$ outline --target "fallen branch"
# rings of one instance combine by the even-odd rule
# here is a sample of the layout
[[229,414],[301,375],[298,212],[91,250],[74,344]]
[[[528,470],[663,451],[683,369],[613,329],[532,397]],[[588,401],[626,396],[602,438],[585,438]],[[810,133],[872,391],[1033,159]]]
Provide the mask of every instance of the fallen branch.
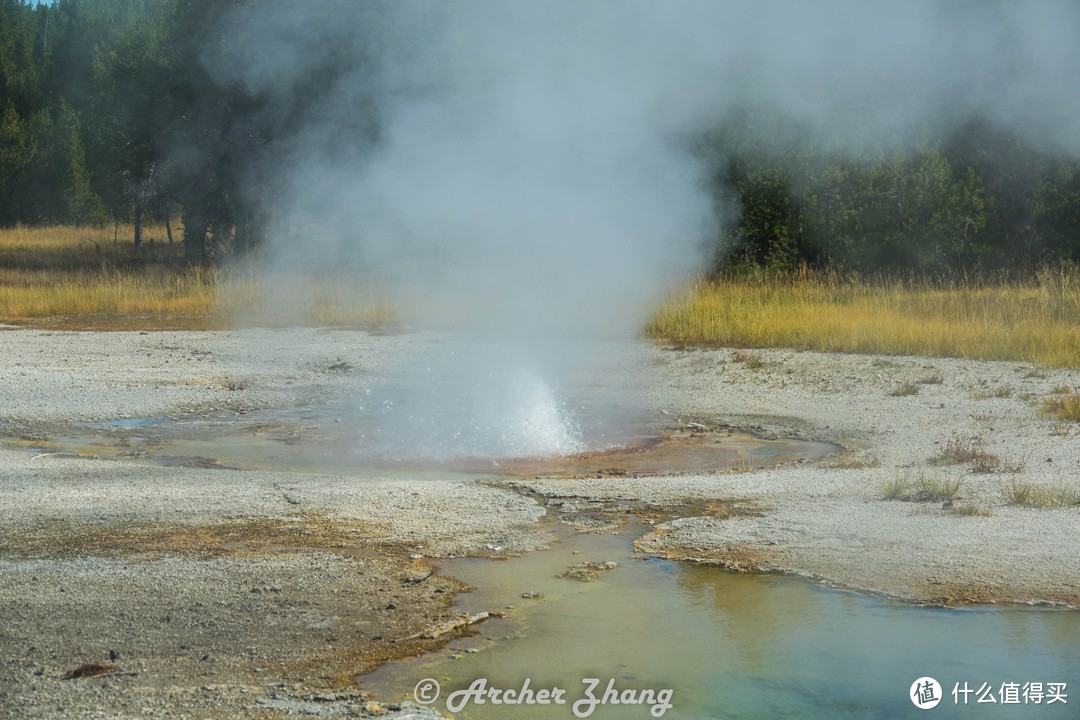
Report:
[[46,453],[41,453],[32,457],[31,460],[32,461],[45,457],[59,456],[76,457],[76,458],[81,457],[79,454],[71,452],[50,452]]
[[96,663],[84,663],[68,673],[64,678],[69,679],[99,677],[136,676],[137,672],[127,671],[115,666]]
[[403,583],[408,584],[418,584],[423,582],[432,577],[436,571],[433,567],[428,573],[428,574],[418,578],[404,577],[402,580]]
[[404,640],[423,639],[436,639],[452,632],[468,627],[486,620],[493,615],[489,612],[485,611],[472,615],[467,615],[442,623],[410,636],[402,639]]

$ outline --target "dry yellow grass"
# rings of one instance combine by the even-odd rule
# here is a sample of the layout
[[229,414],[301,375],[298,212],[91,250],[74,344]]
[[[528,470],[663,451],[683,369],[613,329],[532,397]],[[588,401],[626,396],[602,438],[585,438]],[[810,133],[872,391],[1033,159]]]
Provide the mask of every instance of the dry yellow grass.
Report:
[[1053,485],[1037,484],[1014,479],[1011,484],[1002,491],[1005,503],[1035,508],[1050,508],[1073,507],[1080,504],[1080,487],[1072,487],[1061,485]]
[[1044,399],[1041,409],[1043,415],[1065,421],[1080,422],[1080,394],[1070,389],[1060,395]]
[[362,286],[348,276],[330,275],[281,274],[247,268],[222,271],[218,289],[218,313],[231,319],[234,325],[272,327],[306,325],[379,329],[394,326],[398,320],[394,304],[389,298],[389,293]]
[[[656,314],[648,329],[650,336],[671,343],[743,347],[789,347],[845,352],[866,352],[1031,361],[1054,367],[1080,367],[1080,270],[1063,268],[1026,281],[960,283],[947,286],[894,280],[869,281],[808,273],[764,280],[730,279],[697,283],[677,296]],[[164,226],[146,226],[144,248],[133,248],[131,226],[121,226],[114,237],[114,228],[57,227],[0,229],[0,322],[63,328],[209,329],[237,325],[299,325],[383,327],[394,324],[393,304],[386,294],[359,287],[348,277],[270,276],[250,270],[223,269],[182,263],[180,245],[166,243]]]
[[137,327],[144,328],[202,328],[220,326],[216,302],[217,270],[179,263],[180,245],[164,243],[165,228],[150,226],[144,230],[145,247],[137,252],[131,241],[132,227],[120,226],[115,237],[113,227],[66,227],[16,228],[0,230],[0,318],[1,322],[56,327],[105,328]]
[[809,272],[778,279],[725,279],[699,282],[675,297],[656,314],[648,328],[650,337],[676,344],[744,347],[785,347],[841,352],[899,354],[1038,362],[1053,367],[1080,367],[1080,270],[1064,267],[1023,281],[935,283],[894,280],[867,281]]
[[137,251],[132,244],[132,227],[121,226],[114,242],[114,228],[24,227],[0,230],[0,322],[30,326],[78,329],[210,329],[236,325],[284,325],[297,324],[380,327],[393,323],[391,307],[343,278],[309,277],[270,278],[250,270],[226,270],[183,262],[179,244],[167,244],[164,227],[150,226],[144,230],[145,246]]

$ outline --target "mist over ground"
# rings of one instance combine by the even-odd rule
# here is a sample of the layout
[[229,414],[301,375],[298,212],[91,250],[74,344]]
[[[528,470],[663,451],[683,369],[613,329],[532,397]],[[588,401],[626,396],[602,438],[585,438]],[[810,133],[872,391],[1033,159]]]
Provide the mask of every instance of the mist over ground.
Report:
[[[208,46],[203,60],[222,84],[234,83],[303,119],[267,169],[277,177],[267,258],[270,268],[289,273],[332,269],[404,297],[410,326],[449,327],[520,347],[542,376],[545,356],[559,356],[563,340],[633,337],[664,294],[702,267],[705,245],[723,219],[694,144],[733,111],[796,122],[820,145],[855,156],[879,146],[906,147],[928,132],[945,133],[978,116],[1055,152],[1080,153],[1080,94],[1064,92],[1080,73],[1080,5],[1067,2],[754,2],[493,2],[293,3],[280,0],[237,9],[220,29],[232,41]],[[328,84],[320,99],[299,111],[286,98],[315,77]],[[484,392],[483,370],[464,396]]]

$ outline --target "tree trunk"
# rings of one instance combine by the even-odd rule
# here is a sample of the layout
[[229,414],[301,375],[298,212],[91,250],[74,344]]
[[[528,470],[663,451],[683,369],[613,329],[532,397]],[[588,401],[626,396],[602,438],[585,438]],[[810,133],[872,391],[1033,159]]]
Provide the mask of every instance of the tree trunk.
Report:
[[134,196],[134,248],[139,249],[142,245],[142,198],[140,192],[136,192]]
[[245,255],[254,247],[256,230],[255,223],[254,212],[246,208],[239,211],[237,215],[234,234],[233,249],[234,254],[241,256]]
[[174,241],[173,235],[171,227],[171,213],[168,211],[166,211],[164,217],[164,222],[167,235],[168,242],[171,246]]
[[206,253],[206,243],[208,228],[208,221],[202,208],[196,203],[185,203],[182,215],[184,256],[191,260],[200,260],[204,258]]

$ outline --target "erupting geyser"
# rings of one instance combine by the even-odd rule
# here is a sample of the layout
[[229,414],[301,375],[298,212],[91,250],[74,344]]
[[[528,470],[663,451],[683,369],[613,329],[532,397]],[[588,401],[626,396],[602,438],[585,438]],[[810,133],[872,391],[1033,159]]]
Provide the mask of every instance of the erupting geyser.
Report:
[[[266,126],[294,130],[272,153],[266,172],[276,183],[263,200],[271,219],[266,258],[275,273],[344,272],[364,286],[392,287],[413,327],[451,328],[509,344],[543,338],[544,360],[559,356],[564,341],[635,335],[656,301],[700,265],[705,237],[716,246],[717,202],[695,150],[709,131],[735,112],[748,112],[764,134],[775,117],[804,128],[807,138],[851,156],[914,145],[929,125],[944,131],[978,117],[1004,125],[1039,146],[1074,153],[1080,150],[1079,95],[1062,91],[1076,83],[1076,3],[814,2],[621,1],[375,2],[268,0],[238,5],[205,51],[205,66],[220,83],[243,90],[266,114]],[[382,442],[400,452],[432,455],[557,453],[578,449],[580,441],[559,399],[567,379],[529,357],[507,364],[483,358],[447,374],[433,368],[407,379],[380,434]]]
[[580,452],[587,448],[573,410],[557,398],[550,386],[536,373],[523,366],[504,361],[477,366],[471,361],[479,354],[466,351],[455,352],[408,374],[406,384],[367,399],[360,410],[373,429],[365,439],[360,453],[391,460],[423,460],[444,461],[462,458],[504,458],[549,457]]

